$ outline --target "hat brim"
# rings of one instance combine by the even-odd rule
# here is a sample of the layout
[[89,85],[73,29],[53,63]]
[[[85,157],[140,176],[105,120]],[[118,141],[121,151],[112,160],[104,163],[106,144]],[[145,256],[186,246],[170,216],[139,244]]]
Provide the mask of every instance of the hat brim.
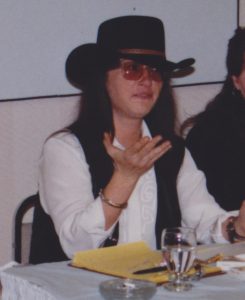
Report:
[[104,49],[99,48],[96,44],[91,43],[79,46],[72,51],[68,56],[66,61],[65,70],[67,78],[70,83],[76,87],[81,88],[93,79],[99,67],[103,65],[106,61],[115,59],[119,57],[131,59],[138,61],[141,63],[154,66],[158,68],[163,72],[170,72],[187,68],[194,64],[195,59],[191,58],[188,58],[176,63],[171,61],[165,60],[161,56],[151,55],[120,54],[115,51]]
[[120,57],[125,58],[132,59],[137,61],[143,64],[149,65],[157,68],[164,72],[169,72],[181,69],[184,69],[194,64],[195,60],[192,58],[188,58],[176,63],[171,61],[161,59],[163,58],[159,56],[149,55],[133,55],[127,54],[129,55],[120,55]]

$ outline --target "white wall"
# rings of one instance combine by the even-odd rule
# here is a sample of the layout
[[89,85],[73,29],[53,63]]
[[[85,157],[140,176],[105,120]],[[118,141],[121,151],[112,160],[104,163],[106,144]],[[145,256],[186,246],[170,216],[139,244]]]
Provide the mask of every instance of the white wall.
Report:
[[[48,135],[54,131],[70,123],[76,116],[76,114],[79,97],[70,97],[68,98],[58,98],[21,101],[3,102],[0,103],[0,265],[4,264],[12,259],[12,241],[13,219],[16,209],[21,200],[37,191],[37,178],[38,160],[40,155],[43,142]],[[207,102],[215,95],[220,88],[220,85],[199,86],[175,88],[175,91],[177,99],[179,120],[182,121],[191,114],[197,112],[205,106]],[[245,0],[240,0],[241,11],[240,18],[240,23],[245,26]]]
[[38,162],[41,151],[42,144],[49,134],[69,124],[76,116],[79,97],[63,98],[4,102],[0,103],[0,185],[0,265],[12,259],[12,233],[13,229],[12,225],[15,212],[20,201],[37,191],[37,178]]
[[[23,1],[17,0],[0,0],[0,70],[4,70],[0,75],[0,99],[7,99],[39,96],[72,94],[78,91],[68,83],[65,77],[64,62],[69,52],[78,45],[89,42],[95,42],[98,26],[103,20],[120,15],[134,14],[155,16],[163,20],[165,26],[166,44],[166,51],[168,59],[179,62],[182,58],[192,57],[196,59],[195,72],[185,77],[175,79],[175,84],[222,81],[225,74],[225,66],[223,62],[227,40],[232,34],[237,24],[237,0],[134,0],[74,0],[70,1],[64,0],[27,0]],[[212,44],[205,42],[212,40]]]

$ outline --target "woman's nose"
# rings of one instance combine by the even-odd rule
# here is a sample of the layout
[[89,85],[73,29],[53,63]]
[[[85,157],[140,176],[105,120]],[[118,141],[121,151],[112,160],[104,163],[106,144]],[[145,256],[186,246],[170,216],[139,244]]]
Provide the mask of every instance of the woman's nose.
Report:
[[152,81],[152,76],[151,72],[152,73],[150,68],[148,66],[144,66],[143,68],[143,72],[142,75],[139,80],[142,81],[151,83]]

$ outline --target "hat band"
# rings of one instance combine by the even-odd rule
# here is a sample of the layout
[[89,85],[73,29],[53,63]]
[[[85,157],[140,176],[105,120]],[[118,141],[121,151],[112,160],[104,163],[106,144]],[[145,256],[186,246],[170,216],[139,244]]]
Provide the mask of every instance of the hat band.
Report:
[[165,57],[164,52],[155,50],[143,49],[136,49],[132,48],[134,49],[119,49],[118,52],[124,54],[131,54],[148,55],[155,55],[160,56],[164,58]]

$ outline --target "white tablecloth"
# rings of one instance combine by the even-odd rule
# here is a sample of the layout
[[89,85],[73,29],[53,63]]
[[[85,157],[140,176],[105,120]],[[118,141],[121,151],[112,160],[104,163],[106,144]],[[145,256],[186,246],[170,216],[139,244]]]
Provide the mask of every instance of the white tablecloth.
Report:
[[[99,285],[102,281],[110,279],[112,277],[97,273],[75,268],[68,266],[68,262],[61,262],[57,263],[50,263],[33,266],[16,266],[6,270],[1,273],[1,280],[3,288],[2,300],[70,300],[91,299],[96,300],[102,298],[99,292]],[[194,282],[194,288],[190,291],[179,293],[170,292],[159,286],[153,300],[173,299],[224,300],[245,300],[245,281],[234,277],[228,274],[212,277],[204,278],[199,281]],[[244,249],[245,243],[242,248],[233,248],[233,252],[245,253]],[[205,248],[203,254],[208,254]],[[233,254],[229,247],[229,254]],[[215,247],[211,252],[217,250]]]

